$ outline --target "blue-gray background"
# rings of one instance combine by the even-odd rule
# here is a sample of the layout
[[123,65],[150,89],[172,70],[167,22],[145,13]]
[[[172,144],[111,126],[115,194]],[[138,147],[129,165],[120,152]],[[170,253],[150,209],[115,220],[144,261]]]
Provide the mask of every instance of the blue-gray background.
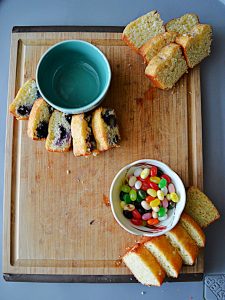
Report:
[[[201,64],[202,100],[203,130],[204,180],[204,191],[214,200],[222,215],[221,219],[207,229],[207,242],[205,260],[205,273],[225,273],[225,224],[223,214],[223,208],[225,208],[225,194],[224,190],[225,184],[225,101],[224,97],[225,71],[225,1],[211,0],[154,0],[150,1],[144,0],[55,0],[0,0],[0,97],[1,101],[0,134],[0,238],[2,241],[2,208],[4,173],[4,150],[8,73],[10,42],[10,36],[13,25],[125,25],[135,18],[153,9],[157,9],[165,21],[188,12],[194,12],[198,14],[202,23],[209,23],[213,25],[214,37],[212,55]],[[106,299],[146,299],[203,299],[203,282],[191,283],[168,283],[159,288],[149,288],[136,284],[57,284],[35,283],[10,283],[4,282],[1,275],[0,282],[0,300],[29,299],[56,299]],[[2,255],[0,246],[0,269],[2,269]]]

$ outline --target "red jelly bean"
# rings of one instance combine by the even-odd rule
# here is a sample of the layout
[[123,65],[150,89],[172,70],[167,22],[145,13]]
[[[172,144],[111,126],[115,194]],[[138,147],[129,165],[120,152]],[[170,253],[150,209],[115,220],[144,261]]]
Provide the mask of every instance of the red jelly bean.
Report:
[[151,188],[157,191],[158,189],[159,191],[159,188],[157,184],[152,182],[149,183],[149,184]]
[[157,174],[158,170],[156,166],[152,166],[150,170],[150,176],[153,177],[153,176],[157,176]]
[[134,209],[132,212],[132,214],[133,218],[138,220],[141,219],[141,215],[137,209]]
[[138,219],[131,219],[131,222],[135,225],[139,226],[142,225],[142,220]]
[[156,198],[154,197],[153,197],[149,195],[149,196],[146,197],[146,202],[150,203],[152,201]]
[[142,181],[142,184],[141,189],[145,191],[147,191],[150,187],[150,182],[148,182],[148,183],[144,181],[143,183]]
[[164,174],[160,177],[166,179],[167,183],[167,184],[171,183],[171,178],[166,174]]

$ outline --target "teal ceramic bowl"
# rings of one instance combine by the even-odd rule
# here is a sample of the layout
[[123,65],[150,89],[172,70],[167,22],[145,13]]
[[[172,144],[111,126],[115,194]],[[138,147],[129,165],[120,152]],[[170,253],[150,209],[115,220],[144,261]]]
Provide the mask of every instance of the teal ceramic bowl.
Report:
[[41,95],[51,106],[65,113],[72,114],[77,114],[89,111],[98,106],[103,99],[109,87],[111,78],[111,70],[108,61],[103,53],[98,48],[87,42],[79,40],[68,40],[56,44],[47,50],[41,58],[37,66],[36,75],[37,85]]

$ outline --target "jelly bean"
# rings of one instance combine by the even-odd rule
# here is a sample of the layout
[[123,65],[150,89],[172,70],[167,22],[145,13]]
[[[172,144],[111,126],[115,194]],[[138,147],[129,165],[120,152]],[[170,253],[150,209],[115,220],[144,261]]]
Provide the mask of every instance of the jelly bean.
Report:
[[159,191],[159,188],[157,184],[152,182],[149,183],[150,188],[151,188],[157,191],[158,189]]
[[167,194],[166,196],[167,200],[171,200],[171,198],[170,194]]
[[168,201],[165,197],[164,200],[162,202],[163,207],[166,208],[168,207]]
[[164,207],[160,207],[158,214],[158,217],[162,217],[166,214],[165,209]]
[[132,219],[133,217],[132,212],[127,210],[123,210],[123,215],[128,219]]
[[136,208],[141,215],[142,215],[147,212],[142,206],[140,207],[136,207]]
[[132,218],[131,221],[133,224],[138,226],[142,225],[142,221],[141,220]]
[[120,200],[123,201],[123,197],[125,194],[122,190],[120,193]]
[[141,172],[140,177],[143,179],[145,179],[149,176],[150,172],[149,168],[146,168]]
[[137,197],[136,201],[139,203],[144,199],[141,197],[140,196],[137,192]]
[[121,201],[120,204],[121,208],[124,208],[125,204],[126,205],[125,201]]
[[141,219],[141,214],[137,211],[139,210],[135,209],[132,211],[133,218],[136,219]]
[[134,186],[136,181],[137,181],[137,178],[135,176],[131,176],[129,179],[128,183],[130,187],[133,187]]
[[124,210],[133,211],[135,208],[136,207],[132,204],[125,204],[124,209]]
[[163,174],[162,176],[161,174],[161,178],[165,178],[168,184],[171,183],[171,179],[167,174]]
[[164,193],[160,190],[157,191],[157,196],[159,200],[163,200],[164,198]]
[[159,211],[159,207],[157,205],[156,207],[152,207],[152,209],[154,212],[158,212]]
[[158,217],[159,222],[160,221],[163,221],[167,219],[168,217],[166,213],[163,217]]
[[166,186],[167,184],[167,182],[165,178],[162,178],[159,183],[158,185],[160,189]]
[[176,203],[180,200],[179,199],[178,195],[174,192],[173,192],[169,195],[171,196],[171,200]]
[[128,185],[124,185],[121,187],[121,191],[126,192],[124,193],[129,193],[130,191],[130,187]]
[[152,166],[150,170],[150,176],[153,177],[153,176],[157,176],[157,174],[158,170],[156,166]]
[[125,194],[123,197],[123,201],[124,200],[126,204],[130,204],[131,202],[131,200],[129,194]]
[[164,194],[166,196],[168,192],[168,190],[166,186],[162,188],[161,189],[161,190]]
[[146,213],[142,215],[142,220],[149,220],[152,216],[152,214],[150,213]]
[[159,184],[160,180],[160,178],[156,176],[152,177],[150,177],[150,181],[155,183],[158,184]]
[[168,185],[168,189],[169,193],[171,193],[175,192],[175,187],[173,183],[171,183]]
[[173,209],[175,207],[175,203],[171,201],[170,202],[168,208],[169,209]]
[[147,195],[146,192],[141,189],[142,190],[140,190],[137,192],[139,196],[143,199],[145,199]]
[[158,213],[153,211],[152,213],[152,217],[155,219],[158,218]]
[[142,207],[146,210],[150,210],[151,208],[151,207],[146,201],[142,201],[141,203]]
[[158,195],[157,194],[156,190],[155,190],[151,188],[147,190],[147,193],[154,198]]
[[135,201],[137,198],[137,194],[136,190],[134,190],[132,189],[129,194],[130,196],[131,201]]
[[155,225],[159,223],[159,220],[157,219],[150,219],[147,221],[148,225]]
[[153,197],[149,195],[149,196],[146,197],[146,202],[150,203],[151,201],[155,200],[155,197]]
[[150,182],[148,183],[144,181],[142,183],[142,187],[141,188],[145,191],[147,191],[148,190],[150,186]]
[[157,174],[158,177],[161,177],[164,173],[163,174],[162,170],[158,169]]
[[137,176],[141,176],[140,175],[143,170],[143,169],[139,167],[140,168],[136,168],[134,171],[134,176],[139,177]]
[[135,187],[138,191],[141,187],[142,185],[142,182],[138,180],[135,182]]
[[155,207],[159,205],[160,203],[160,201],[157,197],[156,199],[150,202],[150,206],[153,207]]

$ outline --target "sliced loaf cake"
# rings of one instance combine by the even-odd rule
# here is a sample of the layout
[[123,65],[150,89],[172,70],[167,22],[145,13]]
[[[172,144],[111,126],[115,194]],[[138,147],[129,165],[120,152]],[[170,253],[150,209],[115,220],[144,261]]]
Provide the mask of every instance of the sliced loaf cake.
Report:
[[165,26],[167,31],[177,32],[179,34],[184,34],[190,32],[190,31],[193,27],[194,26],[199,23],[199,20],[197,15],[195,14],[189,13],[175,19],[173,19],[166,24]]

